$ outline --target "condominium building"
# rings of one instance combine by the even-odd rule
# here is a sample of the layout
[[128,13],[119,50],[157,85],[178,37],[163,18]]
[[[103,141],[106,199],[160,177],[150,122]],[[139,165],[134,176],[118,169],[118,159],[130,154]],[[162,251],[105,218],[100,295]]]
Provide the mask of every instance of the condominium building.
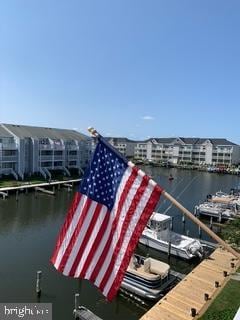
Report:
[[0,175],[4,175],[13,174],[17,180],[33,174],[40,174],[46,178],[51,178],[51,171],[56,170],[62,170],[66,175],[70,175],[71,169],[82,171],[88,162],[91,148],[91,139],[88,137],[76,131],[72,130],[28,126],[8,124],[0,124]]
[[[206,164],[207,165],[225,165],[240,164],[240,146],[226,139],[206,138],[191,138],[177,137],[175,138],[153,138],[143,141],[131,141],[131,151],[133,148],[133,154],[135,159],[147,160],[154,162],[159,162],[164,161],[175,164],[180,163],[190,163],[200,165]],[[119,149],[118,150],[124,154],[126,153],[128,142],[126,138],[124,144],[112,144]],[[110,143],[117,138],[111,138]],[[123,141],[124,137],[120,139]]]
[[107,138],[106,138],[110,144],[114,146],[117,150],[125,156],[125,157],[130,158],[134,156],[134,148],[136,143],[137,142],[126,138],[115,138],[109,137]]

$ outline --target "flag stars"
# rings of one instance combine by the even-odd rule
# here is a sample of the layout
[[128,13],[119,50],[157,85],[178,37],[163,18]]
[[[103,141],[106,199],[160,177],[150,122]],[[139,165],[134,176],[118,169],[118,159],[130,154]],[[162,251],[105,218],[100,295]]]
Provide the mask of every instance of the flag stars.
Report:
[[110,210],[113,206],[116,193],[118,189],[119,184],[121,180],[121,176],[124,172],[127,166],[119,157],[112,152],[106,147],[100,142],[96,147],[96,151],[93,157],[93,160],[89,169],[89,175],[85,177],[81,185],[80,190],[82,193],[87,194],[94,200],[107,206]]

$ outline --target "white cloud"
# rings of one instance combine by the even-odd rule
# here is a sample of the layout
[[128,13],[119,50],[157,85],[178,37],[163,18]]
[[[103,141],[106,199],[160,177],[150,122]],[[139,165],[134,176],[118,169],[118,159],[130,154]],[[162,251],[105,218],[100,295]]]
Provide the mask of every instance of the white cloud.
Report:
[[145,120],[154,120],[154,117],[150,116],[143,116],[142,119]]

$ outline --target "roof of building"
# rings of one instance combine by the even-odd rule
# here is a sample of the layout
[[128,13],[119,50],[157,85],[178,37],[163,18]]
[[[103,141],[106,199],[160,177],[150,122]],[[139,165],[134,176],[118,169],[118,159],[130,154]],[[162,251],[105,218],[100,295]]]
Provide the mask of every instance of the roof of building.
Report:
[[238,145],[224,138],[199,138],[195,137],[193,138],[185,137],[155,138],[150,138],[146,140],[137,141],[133,140],[130,140],[126,138],[117,138],[111,137],[113,138],[107,138],[108,140],[112,139],[118,143],[124,143],[128,142],[137,143],[144,143],[153,142],[155,141],[160,144],[176,144],[178,141],[183,144],[194,145],[200,145],[208,141],[214,145],[227,146],[236,145]]
[[1,124],[5,127],[0,127],[1,128],[6,128],[16,136],[20,138],[45,138],[55,139],[72,140],[84,140],[89,139],[89,137],[85,135],[74,130],[62,129],[43,127],[28,126],[24,125],[6,124]]
[[177,138],[152,138],[147,141],[150,141],[154,140],[158,143],[169,144],[173,143],[176,139]]
[[0,137],[12,137],[14,136],[10,134],[7,130],[0,126]]
[[210,138],[209,140],[213,143],[211,144],[218,145],[238,145],[226,139],[222,138],[215,138],[217,139],[213,138],[214,139]]
[[228,140],[224,138],[190,138],[178,137],[186,144],[202,144],[208,140],[214,145],[236,145],[235,143],[231,142]]
[[108,141],[112,140],[113,142],[117,144],[120,143],[132,143],[130,142],[134,143],[137,143],[138,141],[127,139],[129,138],[121,137],[106,137],[104,138]]

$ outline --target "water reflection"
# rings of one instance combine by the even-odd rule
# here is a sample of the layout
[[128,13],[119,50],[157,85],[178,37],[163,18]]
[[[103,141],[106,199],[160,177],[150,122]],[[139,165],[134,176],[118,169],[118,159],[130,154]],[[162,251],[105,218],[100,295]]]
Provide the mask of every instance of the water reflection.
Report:
[[[107,303],[103,297],[92,284],[84,280],[78,280],[66,277],[56,271],[49,262],[59,230],[63,222],[74,192],[69,192],[65,189],[58,190],[55,197],[44,194],[38,193],[36,198],[34,192],[20,193],[18,202],[13,194],[6,200],[0,199],[0,280],[1,284],[0,297],[0,302],[37,302],[35,287],[36,271],[41,269],[43,273],[41,302],[53,302],[53,319],[71,319],[74,306],[74,294],[80,292],[80,302],[104,319],[138,319],[145,311],[127,300],[119,296],[111,303]],[[239,178],[235,176],[211,174],[194,171],[188,171],[172,169],[145,167],[146,171],[168,192],[176,198],[188,209],[192,211],[194,206],[205,199],[206,195],[221,190],[227,192],[238,183]],[[188,233],[192,236],[198,236],[198,228],[188,220],[183,224],[181,218],[181,212],[162,197],[158,207],[159,212],[165,212],[174,217],[174,230],[181,233]],[[176,271],[188,273],[199,261],[195,260],[188,262],[174,258],[168,259],[167,255],[140,245],[137,248],[138,253],[145,256],[149,255],[153,257],[170,263]],[[169,173],[173,174],[174,180],[168,181]]]

